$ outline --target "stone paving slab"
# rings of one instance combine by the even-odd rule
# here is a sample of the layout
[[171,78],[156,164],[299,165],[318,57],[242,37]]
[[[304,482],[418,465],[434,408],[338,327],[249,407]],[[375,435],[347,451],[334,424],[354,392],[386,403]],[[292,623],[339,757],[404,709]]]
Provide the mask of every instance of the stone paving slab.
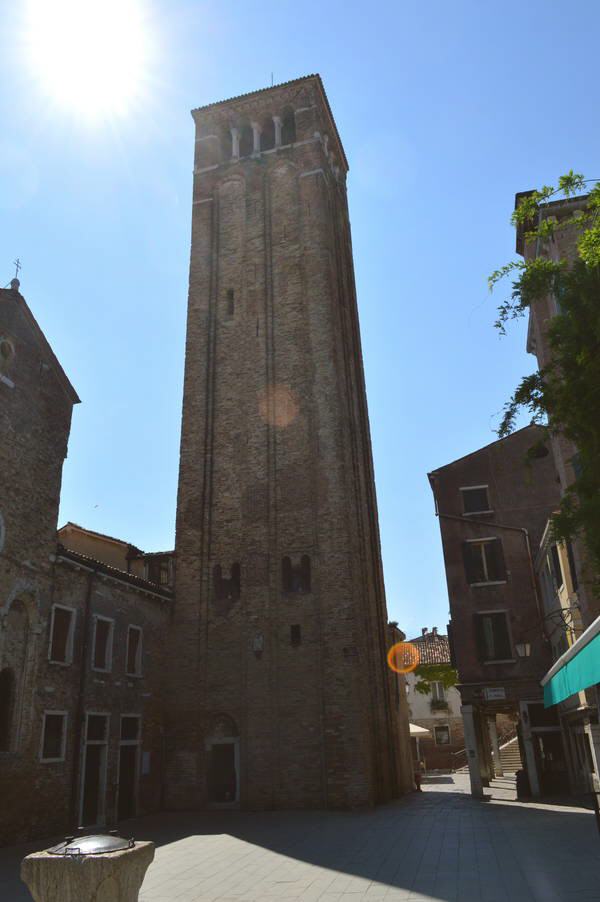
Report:
[[[423,790],[391,804],[360,813],[324,812],[284,812],[252,813],[228,812],[167,814],[138,819],[122,826],[124,834],[156,841],[156,855],[142,887],[140,902],[395,902],[600,902],[600,841],[593,813],[582,808],[517,802],[510,782],[498,781],[486,802],[473,800],[468,793],[468,777],[456,774],[449,782],[424,784]],[[19,860],[29,851],[49,843],[0,850],[0,902],[25,902],[31,898],[18,878]]]

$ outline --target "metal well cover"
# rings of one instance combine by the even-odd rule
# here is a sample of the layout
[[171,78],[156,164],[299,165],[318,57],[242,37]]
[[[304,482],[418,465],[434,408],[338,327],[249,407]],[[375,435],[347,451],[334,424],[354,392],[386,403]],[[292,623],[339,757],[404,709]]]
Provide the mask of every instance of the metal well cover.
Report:
[[64,855],[87,855],[104,854],[132,849],[135,844],[133,839],[127,839],[116,835],[106,834],[94,834],[75,837],[69,837],[63,842],[48,850],[49,854]]

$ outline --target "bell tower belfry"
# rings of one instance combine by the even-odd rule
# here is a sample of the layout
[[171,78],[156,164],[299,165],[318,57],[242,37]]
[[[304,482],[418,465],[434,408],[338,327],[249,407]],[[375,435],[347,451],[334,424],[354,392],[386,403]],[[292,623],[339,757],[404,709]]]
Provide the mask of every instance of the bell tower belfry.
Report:
[[167,804],[171,806],[240,805],[247,808],[353,806],[389,799],[399,790],[397,737],[386,662],[387,620],[346,193],[347,162],[320,77],[313,75],[192,111],[196,127],[191,253],[176,546],[177,574],[170,673]]

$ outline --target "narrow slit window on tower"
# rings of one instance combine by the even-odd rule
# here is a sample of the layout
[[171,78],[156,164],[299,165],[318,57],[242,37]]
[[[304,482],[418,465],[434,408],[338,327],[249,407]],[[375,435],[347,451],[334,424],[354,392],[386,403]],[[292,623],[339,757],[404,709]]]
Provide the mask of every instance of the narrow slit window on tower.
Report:
[[233,318],[235,306],[235,295],[234,290],[230,288],[227,291],[226,305],[227,315],[228,316]]
[[301,626],[298,624],[293,624],[290,628],[290,642],[292,646],[296,647],[300,645],[302,640],[301,635]]

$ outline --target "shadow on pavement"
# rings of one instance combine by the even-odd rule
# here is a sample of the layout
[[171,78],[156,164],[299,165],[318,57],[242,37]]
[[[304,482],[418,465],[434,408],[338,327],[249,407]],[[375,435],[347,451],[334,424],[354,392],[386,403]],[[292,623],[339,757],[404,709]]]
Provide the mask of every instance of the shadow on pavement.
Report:
[[[246,857],[258,848],[289,859],[276,858],[275,868],[289,868],[306,863],[333,874],[334,892],[355,892],[357,902],[367,890],[366,881],[398,890],[394,898],[403,899],[411,891],[441,902],[479,901],[482,882],[496,887],[493,900],[509,898],[516,902],[574,902],[597,898],[591,894],[590,870],[596,871],[600,845],[593,816],[585,811],[568,811],[493,800],[493,805],[483,805],[462,791],[432,788],[371,810],[352,812],[321,811],[243,812],[182,812],[153,815],[120,824],[123,835],[156,842],[158,862],[151,866],[144,886],[159,883],[160,867],[169,866],[169,854],[191,871],[202,868],[201,880],[215,853],[210,838],[218,842],[219,835],[236,838],[225,861],[216,855],[214,867],[226,882],[232,873],[251,887],[255,872],[244,873]],[[0,899],[4,902],[23,902],[30,897],[18,877],[19,862],[25,853],[48,846],[48,841],[0,850]],[[597,872],[592,891],[597,892]],[[185,847],[175,845],[185,840]]]

